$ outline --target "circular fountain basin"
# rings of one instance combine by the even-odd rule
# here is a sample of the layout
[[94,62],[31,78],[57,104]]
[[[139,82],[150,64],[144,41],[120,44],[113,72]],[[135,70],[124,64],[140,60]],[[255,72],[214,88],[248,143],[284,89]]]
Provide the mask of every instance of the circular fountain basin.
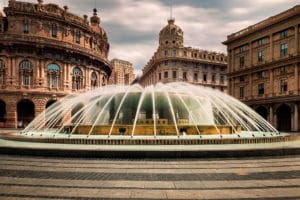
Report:
[[[295,135],[280,133],[270,124],[253,110],[241,102],[226,94],[210,88],[182,83],[170,83],[149,86],[145,88],[138,85],[126,86],[108,86],[67,96],[51,106],[38,116],[20,133],[15,132],[2,138],[0,148],[2,152],[32,152],[36,154],[67,155],[105,156],[110,155],[114,157],[120,155],[135,157],[135,156],[176,157],[218,156],[225,156],[287,154],[298,153],[299,141]],[[272,154],[265,151],[269,149]]]

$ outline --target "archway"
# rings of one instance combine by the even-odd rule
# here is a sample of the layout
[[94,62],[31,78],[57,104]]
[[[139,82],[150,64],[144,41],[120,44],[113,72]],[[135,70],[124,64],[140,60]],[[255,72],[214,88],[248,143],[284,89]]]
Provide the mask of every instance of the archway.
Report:
[[259,107],[255,109],[256,112],[265,119],[267,120],[268,116],[268,112],[267,108],[263,106],[259,106]]
[[279,107],[278,108],[276,112],[277,118],[277,129],[280,131],[291,131],[291,109],[288,105],[284,104]]
[[23,128],[27,126],[34,118],[35,111],[35,107],[33,102],[29,100],[25,99],[24,99],[20,101],[19,101],[17,105],[17,114],[18,128]]
[[6,117],[6,105],[4,101],[0,100],[0,128],[1,128],[5,127]]
[[[46,108],[45,114],[46,126],[56,127],[60,125],[61,125],[62,121],[62,113],[58,113],[58,107],[62,106],[61,105],[60,103],[55,100],[51,100],[49,101],[48,101],[45,108]],[[49,119],[54,119],[56,120],[49,121]],[[53,115],[57,117],[52,117]]]

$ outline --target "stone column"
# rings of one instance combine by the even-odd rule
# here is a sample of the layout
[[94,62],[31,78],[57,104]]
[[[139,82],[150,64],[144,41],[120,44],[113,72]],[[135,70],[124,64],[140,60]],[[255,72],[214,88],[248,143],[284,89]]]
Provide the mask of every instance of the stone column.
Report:
[[18,74],[19,70],[19,68],[20,67],[16,66],[16,62],[15,58],[12,57],[11,60],[11,76],[12,86],[16,86],[19,85],[18,75],[19,73]]
[[248,67],[251,67],[253,63],[252,54],[253,53],[252,50],[252,40],[249,44],[249,51],[250,53],[249,54],[250,58],[249,56],[250,62],[250,66]]
[[299,116],[297,115],[299,114],[298,111],[298,106],[296,102],[294,105],[294,107],[293,120],[293,124],[292,131],[298,131],[299,128],[298,119]]
[[85,85],[86,89],[90,89],[91,87],[91,83],[90,74],[91,72],[89,68],[86,68],[86,84]]
[[6,105],[7,111],[7,115],[6,119],[7,119],[5,126],[8,128],[17,128],[17,101],[16,103],[17,99],[15,97],[11,97],[10,99],[9,97]]
[[296,43],[295,50],[295,54],[296,56],[299,52],[299,30],[298,23],[295,27],[295,39]]
[[269,117],[268,121],[274,126],[274,120],[273,107],[271,104],[269,107],[269,114],[268,119]]
[[[227,58],[228,58],[227,65],[227,70],[230,74],[231,70],[231,51],[232,50],[228,49],[228,53]],[[202,66],[201,65],[199,66],[201,69],[202,72]]]
[[41,81],[42,85],[40,86],[44,87],[47,87],[47,75],[45,75],[45,61],[43,60],[42,59],[40,63],[41,69],[40,73],[41,75]]
[[277,129],[278,129],[277,124],[277,116],[276,112],[272,115],[274,116],[273,119],[273,126]]
[[230,60],[231,66],[230,67],[230,71],[228,72],[232,72],[235,71],[235,67],[234,56],[234,51],[232,48],[231,53],[231,58],[229,58]]
[[253,89],[252,80],[252,75],[250,72],[249,77],[249,88],[250,86],[249,91],[250,91],[249,96],[251,100],[253,95],[252,87]]
[[295,86],[295,94],[298,95],[299,90],[300,92],[299,79],[299,73],[298,69],[299,71],[298,67],[298,63],[295,63],[294,67],[295,81],[294,80]]
[[10,85],[10,81],[12,77],[12,70],[11,63],[12,65],[11,60],[10,56],[7,60],[6,65],[7,73],[6,71],[7,75],[7,80],[6,85]]
[[270,37],[269,35],[270,39],[270,55],[271,55],[270,59],[272,62],[274,57],[273,52],[274,49],[273,44],[273,34],[271,33]]
[[273,79],[274,75],[273,73],[274,73],[273,69],[271,69],[269,70],[270,76],[270,89],[271,97],[273,97],[274,90],[274,86],[272,85],[274,82],[274,77]]

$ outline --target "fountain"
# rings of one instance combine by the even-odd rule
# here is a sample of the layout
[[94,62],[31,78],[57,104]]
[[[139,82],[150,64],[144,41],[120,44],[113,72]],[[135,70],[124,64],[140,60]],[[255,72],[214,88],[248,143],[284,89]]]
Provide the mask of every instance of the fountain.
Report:
[[239,138],[271,135],[275,136],[280,134],[277,130],[253,110],[234,98],[224,93],[207,87],[197,86],[186,83],[169,83],[149,86],[144,88],[139,85],[125,86],[109,86],[67,96],[54,104],[48,108],[31,122],[21,133],[26,135],[37,136],[50,135],[53,137],[74,137],[79,136],[109,138],[167,138],[171,139],[182,138],[223,137],[237,137]]
[[218,157],[276,155],[292,155],[300,153],[298,134],[279,133],[275,128],[249,107],[230,96],[214,89],[185,83],[169,83],[149,86],[144,88],[139,85],[123,86],[108,86],[81,92],[67,96],[52,105],[39,115],[21,132],[14,132],[0,135],[0,153],[10,154],[33,155],[77,156],[84,157],[91,156],[112,158],[117,157],[157,157],[161,158],[174,157]]

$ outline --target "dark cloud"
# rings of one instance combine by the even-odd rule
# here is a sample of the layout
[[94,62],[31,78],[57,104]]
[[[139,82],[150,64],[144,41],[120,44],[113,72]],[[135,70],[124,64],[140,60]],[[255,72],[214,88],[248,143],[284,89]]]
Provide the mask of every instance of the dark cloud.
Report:
[[115,23],[105,24],[105,29],[108,34],[110,42],[112,42],[116,44],[124,44],[143,43],[147,43],[150,41],[155,41],[157,38],[158,36],[159,35],[152,32],[140,32],[130,28],[130,27],[122,25],[124,24]]

